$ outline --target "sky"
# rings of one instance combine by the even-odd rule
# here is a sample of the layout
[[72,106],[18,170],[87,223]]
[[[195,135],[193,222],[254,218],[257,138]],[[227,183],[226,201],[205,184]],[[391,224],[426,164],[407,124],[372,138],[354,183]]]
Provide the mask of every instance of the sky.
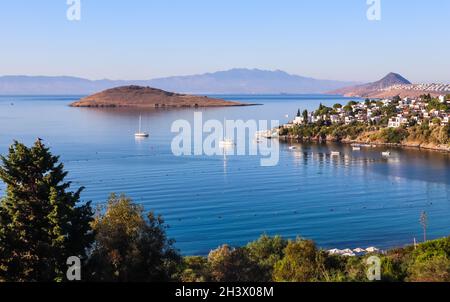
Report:
[[379,0],[381,5],[381,20],[369,21],[367,17],[368,0],[118,0],[81,0],[80,21],[67,20],[68,0],[0,0],[0,75],[66,75],[97,79],[123,79],[132,80],[203,73],[236,68],[254,68],[285,71],[294,74],[322,79],[347,80],[362,82],[377,80],[389,72],[397,72],[414,82],[450,82],[450,0]]

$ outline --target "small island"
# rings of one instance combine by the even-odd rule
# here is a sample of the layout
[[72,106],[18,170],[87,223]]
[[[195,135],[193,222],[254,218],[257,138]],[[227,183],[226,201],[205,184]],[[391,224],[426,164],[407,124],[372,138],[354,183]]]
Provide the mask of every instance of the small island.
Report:
[[442,95],[436,98],[429,95],[423,95],[418,98],[402,98],[398,96],[388,99],[367,99],[363,102],[350,101],[347,105],[335,104],[332,108],[322,105],[315,111],[311,112],[299,110],[294,121],[280,127],[278,131],[281,139],[309,142],[313,141],[322,142],[340,142],[345,143],[413,147],[450,152],[450,95]]
[[89,96],[83,98],[78,101],[71,104],[70,107],[105,108],[171,108],[182,107],[187,108],[210,107],[245,106],[256,105],[229,101],[203,96],[180,94],[169,92],[162,90],[149,87],[135,86],[124,86],[106,90],[102,92]]

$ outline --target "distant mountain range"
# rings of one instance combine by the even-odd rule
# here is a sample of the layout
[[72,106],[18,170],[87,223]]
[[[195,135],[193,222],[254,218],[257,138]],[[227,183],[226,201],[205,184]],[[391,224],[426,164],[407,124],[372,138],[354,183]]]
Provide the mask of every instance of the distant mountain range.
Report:
[[0,94],[5,95],[22,94],[20,95],[43,94],[53,95],[58,94],[86,95],[121,86],[135,85],[155,88],[178,93],[203,94],[278,94],[282,93],[291,94],[307,94],[320,93],[358,84],[354,82],[326,80],[322,80],[294,75],[281,71],[271,71],[255,69],[233,69],[229,70],[198,75],[170,77],[147,80],[128,81],[102,80],[90,80],[81,78],[65,76],[52,77],[44,76],[0,76]]

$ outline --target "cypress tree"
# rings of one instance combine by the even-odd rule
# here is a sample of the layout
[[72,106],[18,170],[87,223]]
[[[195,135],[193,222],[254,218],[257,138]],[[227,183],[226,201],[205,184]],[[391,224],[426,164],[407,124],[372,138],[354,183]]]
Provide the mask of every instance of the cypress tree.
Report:
[[67,257],[76,256],[85,259],[87,250],[93,242],[94,236],[89,223],[94,219],[90,203],[76,207],[80,199],[81,188],[74,192],[68,192],[72,183],[64,181],[67,175],[57,156],[53,156],[41,140],[37,140],[34,145],[30,148],[16,141],[9,149],[9,154],[5,157],[0,155],[0,178],[6,185],[6,194],[0,201],[0,281],[64,281],[67,269]]

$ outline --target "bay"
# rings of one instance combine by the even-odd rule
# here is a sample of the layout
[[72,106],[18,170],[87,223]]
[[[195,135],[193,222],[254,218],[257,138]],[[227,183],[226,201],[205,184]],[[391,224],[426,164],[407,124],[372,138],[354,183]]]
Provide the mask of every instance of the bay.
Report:
[[[353,152],[350,146],[338,144],[298,144],[296,150],[290,150],[288,144],[281,144],[280,163],[273,167],[260,167],[260,157],[244,156],[223,158],[202,156],[176,157],[171,152],[171,141],[175,135],[169,130],[176,119],[193,120],[194,109],[175,109],[144,111],[133,110],[72,108],[67,105],[80,96],[0,96],[0,153],[5,154],[14,139],[30,145],[40,136],[56,155],[60,155],[74,187],[85,186],[82,201],[92,200],[96,204],[103,204],[111,192],[127,194],[146,209],[161,214],[169,225],[168,236],[176,240],[176,246],[184,255],[204,255],[221,244],[242,245],[257,238],[263,233],[294,238],[300,236],[315,240],[323,248],[349,248],[375,246],[383,249],[412,243],[414,238],[421,239],[420,213],[426,211],[429,217],[429,238],[435,238],[450,235],[450,155],[443,153],[420,150],[391,148],[392,156],[387,159],[380,155],[387,148],[364,148],[359,152]],[[262,104],[262,106],[202,109],[204,119],[278,120],[285,122],[293,118],[298,109],[315,109],[320,104],[347,103],[349,99],[336,96],[308,95],[264,95],[240,96],[220,96],[228,100]],[[134,137],[138,124],[139,115],[142,115],[143,129],[150,131],[150,139],[136,141]],[[341,151],[339,158],[330,156],[331,151]],[[4,195],[4,185],[0,185],[0,196]]]

